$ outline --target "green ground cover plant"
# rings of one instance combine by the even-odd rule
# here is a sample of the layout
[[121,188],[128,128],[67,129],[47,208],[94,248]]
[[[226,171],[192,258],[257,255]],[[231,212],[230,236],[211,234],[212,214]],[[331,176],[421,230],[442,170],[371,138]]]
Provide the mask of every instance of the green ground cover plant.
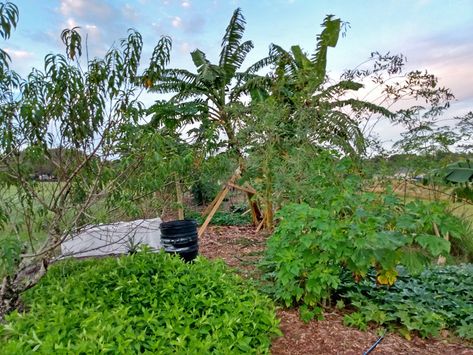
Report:
[[1,354],[27,354],[35,351],[42,354],[63,353],[226,353],[267,353],[272,336],[279,334],[278,323],[272,303],[227,268],[223,262],[212,262],[200,257],[193,263],[185,263],[176,257],[160,253],[139,252],[128,256],[80,261],[67,261],[54,264],[38,285],[24,294],[23,298],[27,312],[16,311],[7,316],[6,321],[0,328]]
[[346,325],[354,326],[363,330],[367,328],[369,323],[395,328],[409,340],[412,332],[416,332],[423,337],[438,335],[442,329],[451,329],[456,335],[473,341],[473,264],[468,264],[428,268],[419,275],[411,275],[404,270],[400,272],[397,282],[390,287],[383,286],[376,283],[375,273],[371,272],[367,278],[357,283],[348,273],[344,274],[342,285],[339,289],[343,302],[349,304],[355,308],[356,312],[345,315],[344,321]]

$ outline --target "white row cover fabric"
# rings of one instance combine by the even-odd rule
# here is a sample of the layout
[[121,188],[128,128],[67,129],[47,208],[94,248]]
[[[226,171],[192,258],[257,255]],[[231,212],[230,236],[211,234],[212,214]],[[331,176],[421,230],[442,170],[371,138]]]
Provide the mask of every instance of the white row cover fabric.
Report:
[[85,229],[79,233],[68,238],[61,244],[61,257],[77,257],[100,256],[118,254],[126,254],[140,245],[146,245],[157,251],[161,248],[161,240],[160,225],[162,222],[159,217],[154,219],[138,220],[127,222],[122,222],[92,226]]

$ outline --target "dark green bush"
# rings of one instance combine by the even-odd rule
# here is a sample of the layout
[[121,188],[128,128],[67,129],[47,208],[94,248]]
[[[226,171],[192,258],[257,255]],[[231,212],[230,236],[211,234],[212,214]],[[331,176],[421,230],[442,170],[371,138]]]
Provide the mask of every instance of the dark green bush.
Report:
[[[213,217],[211,221],[211,225],[230,226],[236,226],[247,225],[251,223],[251,215],[247,213],[244,216],[241,212],[221,211],[217,211]],[[186,218],[195,219],[200,226],[205,220],[199,213],[195,212],[186,212]]]
[[409,338],[412,331],[416,331],[422,336],[436,336],[443,328],[452,329],[459,336],[473,340],[473,264],[429,268],[416,276],[410,275],[406,272],[401,272],[399,278],[395,284],[389,288],[376,284],[375,273],[370,273],[369,277],[357,283],[346,273],[339,291],[346,303],[356,308],[356,312],[345,316],[345,324],[364,329],[370,322],[375,324],[396,326],[401,333]]
[[271,282],[273,296],[288,306],[295,304],[304,304],[310,307],[326,304],[340,284],[342,268],[347,268],[358,279],[365,277],[372,266],[376,269],[376,275],[378,283],[391,285],[395,283],[398,275],[397,265],[405,265],[412,273],[419,273],[440,255],[449,255],[450,243],[442,237],[437,237],[433,230],[434,222],[444,236],[448,230],[453,239],[456,235],[456,220],[444,212],[444,206],[440,203],[411,202],[405,205],[395,196],[335,189],[327,190],[325,200],[316,207],[312,207],[307,204],[288,204],[278,214],[280,221],[274,233],[268,241],[268,248],[262,265],[265,271],[265,278]]
[[469,201],[473,201],[473,189],[469,186],[459,186],[455,188],[454,188],[452,192],[457,198],[462,199]]
[[51,267],[44,279],[39,284],[24,295],[25,304],[29,310],[25,313],[14,312],[7,317],[7,323],[0,326],[1,352],[5,354],[24,354],[36,351],[43,354],[68,353],[72,354],[109,352],[117,354],[144,353],[268,353],[271,337],[279,333],[274,308],[270,301],[234,274],[221,262],[211,262],[201,258],[190,264],[183,263],[179,258],[163,254],[140,253],[129,256],[82,261],[61,262]]
[[223,184],[231,177],[237,165],[237,160],[229,153],[225,152],[209,157],[202,162],[202,165],[193,172],[195,178],[191,188],[192,195],[195,202],[200,205],[204,205],[210,203],[215,197],[221,189]]

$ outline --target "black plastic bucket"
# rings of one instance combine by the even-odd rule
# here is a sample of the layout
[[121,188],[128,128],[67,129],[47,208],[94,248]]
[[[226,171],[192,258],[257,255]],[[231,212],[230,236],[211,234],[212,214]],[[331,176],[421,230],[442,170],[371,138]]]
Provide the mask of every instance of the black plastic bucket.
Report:
[[161,223],[160,227],[161,233],[161,243],[166,253],[178,254],[186,261],[192,261],[198,254],[198,239],[197,224],[195,220],[174,220],[176,221],[165,222]]

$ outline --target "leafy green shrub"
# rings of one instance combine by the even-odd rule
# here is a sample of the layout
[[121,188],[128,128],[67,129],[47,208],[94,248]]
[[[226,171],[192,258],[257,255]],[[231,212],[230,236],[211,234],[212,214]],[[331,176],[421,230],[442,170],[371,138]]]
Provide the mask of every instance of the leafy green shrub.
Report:
[[0,243],[0,278],[1,278],[14,272],[15,268],[20,261],[20,254],[22,250],[23,246],[22,242],[15,236],[11,235],[1,236]]
[[471,187],[469,186],[461,186],[454,188],[452,192],[454,194],[458,197],[456,198],[463,199],[469,201],[473,201],[473,191]]
[[[213,217],[211,221],[211,225],[230,226],[236,226],[247,225],[251,223],[251,217],[249,214],[243,215],[239,212],[217,211]],[[200,226],[205,220],[199,213],[195,212],[186,212],[186,218],[195,219]]]
[[451,245],[451,254],[457,262],[468,263],[473,262],[473,231],[472,224],[466,220],[462,218],[455,216],[451,216],[452,220],[456,222],[456,227],[458,231],[455,238],[450,239]]
[[203,161],[201,166],[196,170],[194,172],[195,179],[191,187],[191,192],[195,202],[200,205],[208,204],[212,201],[221,189],[223,183],[225,183],[234,172],[237,161],[232,155],[227,152],[209,157]]
[[429,268],[416,276],[401,272],[397,282],[389,288],[376,283],[375,273],[370,273],[369,277],[357,283],[352,278],[349,273],[345,273],[342,284],[339,290],[343,298],[353,306],[358,311],[345,316],[345,324],[355,326],[363,330],[370,321],[377,324],[391,324],[400,325],[399,331],[409,338],[412,331],[416,331],[423,337],[436,335],[444,328],[453,329],[459,336],[469,339],[473,339],[473,305],[472,301],[473,289],[473,264],[465,264],[465,265]]
[[251,216],[250,214],[242,215],[242,213],[230,212],[217,212],[214,216],[211,223],[215,225],[232,226],[247,225],[251,223]]
[[447,255],[450,250],[450,242],[435,235],[433,229],[434,222],[443,235],[448,230],[453,238],[456,234],[455,219],[444,212],[444,206],[440,203],[411,202],[405,205],[395,196],[370,193],[358,193],[349,189],[326,189],[326,199],[316,207],[312,207],[307,204],[288,204],[278,214],[280,221],[274,233],[268,241],[268,247],[262,265],[265,272],[265,278],[273,283],[272,290],[274,297],[288,306],[298,302],[312,307],[330,300],[332,293],[340,286],[342,269],[347,268],[357,280],[363,278],[372,266],[376,269],[376,275],[378,283],[391,285],[396,281],[398,272],[396,267],[400,264],[406,266],[411,272],[418,273],[427,265],[441,255]]
[[211,262],[199,257],[193,264],[186,264],[177,257],[142,252],[129,256],[82,261],[65,261],[52,266],[43,280],[23,296],[29,312],[23,313],[15,312],[7,316],[7,323],[0,326],[1,350],[6,354],[23,354],[35,351],[43,354],[64,353],[99,353],[106,352],[127,354],[132,353],[267,353],[272,336],[279,333],[277,320],[271,302],[233,273],[221,262]]

